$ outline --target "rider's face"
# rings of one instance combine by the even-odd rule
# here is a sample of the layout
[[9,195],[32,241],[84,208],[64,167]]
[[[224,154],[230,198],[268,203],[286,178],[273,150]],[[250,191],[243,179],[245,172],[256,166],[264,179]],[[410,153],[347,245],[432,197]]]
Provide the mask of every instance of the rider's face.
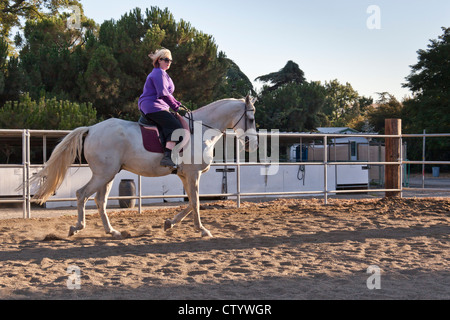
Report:
[[163,58],[159,59],[159,64],[161,69],[166,71],[167,70],[170,68],[172,62],[172,58],[170,57],[168,58]]

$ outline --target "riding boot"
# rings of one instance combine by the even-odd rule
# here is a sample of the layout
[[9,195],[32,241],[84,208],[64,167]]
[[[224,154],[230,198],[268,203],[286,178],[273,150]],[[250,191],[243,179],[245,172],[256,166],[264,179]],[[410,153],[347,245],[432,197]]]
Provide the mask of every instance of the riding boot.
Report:
[[167,150],[164,152],[164,156],[160,163],[161,166],[174,167],[176,167],[176,165],[172,160],[171,155],[172,151],[171,150]]

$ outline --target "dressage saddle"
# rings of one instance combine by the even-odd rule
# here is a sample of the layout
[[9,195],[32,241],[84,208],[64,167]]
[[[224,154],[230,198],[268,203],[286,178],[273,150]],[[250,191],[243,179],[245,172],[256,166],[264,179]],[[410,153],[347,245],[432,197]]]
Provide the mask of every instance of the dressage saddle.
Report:
[[[158,133],[162,132],[162,128],[155,122],[150,119],[149,119],[142,114],[139,120],[138,119],[138,124],[140,125],[142,133],[144,137],[144,144],[146,144],[145,137],[149,135],[144,133],[153,133],[153,136],[157,136],[158,137],[160,142],[161,142],[161,148],[158,146],[156,150],[147,150],[150,151],[156,152],[160,151],[162,154],[164,150],[163,148],[166,144],[165,140],[164,135]],[[148,149],[148,147],[145,148]],[[153,143],[154,145],[154,140]]]

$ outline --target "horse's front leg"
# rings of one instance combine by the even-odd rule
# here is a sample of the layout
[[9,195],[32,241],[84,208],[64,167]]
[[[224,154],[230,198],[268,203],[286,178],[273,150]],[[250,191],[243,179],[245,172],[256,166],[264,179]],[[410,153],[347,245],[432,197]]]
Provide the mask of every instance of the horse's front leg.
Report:
[[187,179],[188,188],[190,189],[189,195],[189,199],[190,205],[192,209],[192,213],[193,217],[195,230],[201,232],[202,237],[213,237],[209,230],[208,230],[202,225],[200,217],[200,207],[199,192],[199,188],[200,172],[192,176]]

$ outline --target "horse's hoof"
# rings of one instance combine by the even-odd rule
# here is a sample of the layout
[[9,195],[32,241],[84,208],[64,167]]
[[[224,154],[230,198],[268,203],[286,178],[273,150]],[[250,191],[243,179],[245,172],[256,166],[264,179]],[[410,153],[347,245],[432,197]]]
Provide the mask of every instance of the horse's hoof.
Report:
[[207,229],[203,229],[201,232],[201,235],[204,239],[204,237],[213,238],[212,234]]
[[164,231],[166,231],[173,228],[174,225],[172,223],[170,219],[167,219],[164,224]]
[[75,226],[71,226],[69,230],[68,238],[69,237],[70,237],[74,235],[78,232],[78,230]]
[[122,239],[132,238],[130,237],[132,237],[130,233],[127,231],[122,231],[121,233]]
[[110,233],[114,239],[119,240],[121,240],[123,238],[121,233],[115,230],[111,231]]

